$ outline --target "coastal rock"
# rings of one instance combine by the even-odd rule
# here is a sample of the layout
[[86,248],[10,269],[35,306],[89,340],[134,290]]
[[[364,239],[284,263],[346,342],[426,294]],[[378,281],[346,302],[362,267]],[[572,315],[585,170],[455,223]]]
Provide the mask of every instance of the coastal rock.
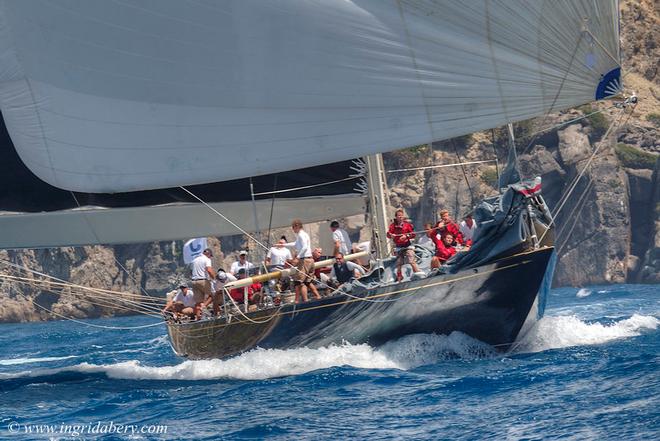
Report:
[[651,224],[649,227],[648,242],[648,248],[644,254],[636,280],[640,283],[660,283],[660,161],[657,161],[651,180],[651,202],[649,205]]
[[564,164],[569,165],[588,158],[592,154],[592,150],[589,138],[580,124],[573,124],[564,129],[558,131],[559,142],[558,147],[561,160]]

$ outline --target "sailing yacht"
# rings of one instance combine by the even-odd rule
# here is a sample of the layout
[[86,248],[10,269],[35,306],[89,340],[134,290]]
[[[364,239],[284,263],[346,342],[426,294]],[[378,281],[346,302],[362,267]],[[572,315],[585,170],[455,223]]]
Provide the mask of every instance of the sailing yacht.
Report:
[[[464,135],[616,96],[621,92],[617,2],[613,0],[545,0],[405,1],[362,0],[331,2],[233,0],[187,4],[176,1],[110,3],[99,0],[4,2],[0,0],[0,108],[8,132],[0,156],[15,166],[3,177],[0,218],[0,248],[31,248],[169,240],[260,231],[259,219],[270,219],[271,226],[286,226],[293,217],[311,222],[365,212],[365,197],[352,189],[356,179],[367,179],[373,218],[374,241],[384,257],[382,176],[373,163],[362,177],[346,172],[352,158],[365,157],[376,163],[379,153]],[[445,270],[399,284],[390,282],[386,260],[362,284],[323,300],[189,324],[167,324],[175,352],[193,358],[224,356],[254,347],[311,346],[343,341],[379,343],[408,333],[461,331],[505,349],[541,314],[553,263],[552,220],[535,180],[515,180],[515,149],[501,180],[502,193],[479,204],[474,212],[482,231],[472,250],[453,259]]]

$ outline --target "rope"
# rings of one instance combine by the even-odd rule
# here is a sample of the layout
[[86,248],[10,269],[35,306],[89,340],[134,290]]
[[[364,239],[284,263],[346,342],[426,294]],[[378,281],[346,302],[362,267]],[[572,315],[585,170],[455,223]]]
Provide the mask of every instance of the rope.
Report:
[[189,190],[183,186],[178,187],[183,190],[187,193],[205,206],[210,210],[227,222],[256,243],[256,244],[267,250],[269,249],[255,237],[251,235],[241,227],[211,206]]
[[547,128],[538,131],[532,134],[532,138],[530,142],[523,151],[520,155],[527,153],[529,149],[532,145],[537,136],[543,133],[551,131],[566,126],[584,119],[599,113],[603,112],[607,109],[600,109],[584,115],[572,119]]
[[492,162],[496,162],[496,160],[493,159],[489,160],[472,161],[452,164],[445,164],[428,166],[411,168],[399,169],[391,170],[387,170],[386,173],[404,172],[411,171],[423,170],[441,168],[457,166],[461,166],[475,164],[487,163]]
[[113,326],[98,325],[90,323],[85,322],[71,318],[55,312],[38,304],[31,299],[29,299],[35,306],[50,313],[54,315],[62,318],[66,320],[87,326],[96,328],[112,330],[130,330],[141,329],[162,325],[166,322],[161,321],[156,323],[145,325],[129,327]]
[[563,197],[561,203],[555,212],[556,213],[551,214],[551,220],[549,226],[540,237],[539,242],[541,242],[550,229],[549,227],[554,224],[559,214],[570,196],[575,189],[579,181],[590,166],[600,149],[605,143],[605,141],[614,127],[625,111],[625,108],[622,108],[617,116],[599,142],[585,165],[577,176],[573,181],[568,190]]
[[[113,258],[115,262],[133,281],[146,296],[151,296],[121,263],[116,257],[113,251]],[[102,244],[98,236],[93,226],[89,220],[85,211],[86,210],[81,210],[84,218],[98,245]],[[83,208],[82,207],[78,200],[73,191],[70,191],[70,193],[79,208]],[[92,261],[93,266],[96,268],[96,262]],[[106,273],[108,273],[106,268]]]
[[[41,283],[50,284],[70,289],[75,288],[85,292],[85,291],[96,294],[98,296],[106,296],[107,299],[118,300],[131,305],[136,308],[135,312],[140,312],[139,309],[149,312],[158,312],[161,310],[135,301],[121,297],[122,295],[135,296],[134,294],[88,287],[67,282],[56,277],[4,260],[0,262],[8,266],[25,272],[39,275],[58,282],[53,282],[49,280],[43,281],[37,281],[23,277],[7,275],[2,275],[6,280],[25,281],[30,284]],[[150,300],[156,301],[152,296]],[[48,289],[44,289],[48,291],[55,292]]]
[[[580,207],[576,214],[579,214],[585,206],[584,201],[586,201],[585,197],[588,193],[591,188],[593,183],[593,179],[590,179],[588,184],[569,217],[570,219],[575,210]],[[572,224],[567,235],[560,235],[565,238],[562,243],[557,250],[557,254],[561,257],[561,253],[567,244],[572,234],[575,227],[576,227],[578,218],[575,216],[573,219]]]
[[268,191],[266,192],[254,193],[254,196],[271,195],[289,192],[293,192],[301,190],[319,187],[333,184],[347,181],[360,178],[360,176],[351,176],[349,177],[340,179],[326,182],[322,183],[292,188],[279,190]]
[[460,162],[462,161],[460,156],[455,142],[452,138],[451,142],[455,152],[457,158],[461,167],[462,172],[471,197],[471,205],[474,206],[474,195],[468,179],[464,165]]
[[[155,308],[138,304],[129,300],[118,298],[102,297],[98,298],[89,296],[84,293],[71,291],[69,287],[63,287],[59,290],[53,289],[48,286],[40,286],[33,281],[22,278],[2,275],[0,278],[18,283],[25,284],[35,287],[39,287],[40,290],[58,294],[62,297],[66,297],[73,298],[77,300],[83,300],[92,305],[118,310],[136,312],[155,317],[160,317],[160,308]],[[118,301],[130,305],[130,307],[115,303]],[[52,282],[40,281],[47,284],[52,284]],[[69,288],[69,292],[64,291]]]
[[[271,205],[270,209],[268,229],[267,236],[267,243],[266,245],[270,248],[271,244],[271,240],[272,224],[274,211],[275,197],[273,193],[273,197],[271,199]],[[274,179],[273,186],[273,190],[274,192],[277,188],[277,180],[278,174],[275,174]]]

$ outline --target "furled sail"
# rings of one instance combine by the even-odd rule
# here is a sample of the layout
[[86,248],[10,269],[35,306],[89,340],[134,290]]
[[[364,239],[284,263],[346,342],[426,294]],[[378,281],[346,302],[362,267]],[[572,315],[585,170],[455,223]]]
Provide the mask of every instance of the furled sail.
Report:
[[36,176],[58,188],[88,193],[115,193],[209,183],[302,168],[448,138],[525,119],[615,94],[619,88],[618,10],[616,0],[426,0],[282,1],[230,0],[219,2],[67,0],[61,1],[0,1],[0,107],[19,157]]
[[217,211],[228,215],[232,222],[241,226],[241,230],[224,220],[181,188],[110,194],[71,192],[54,187],[42,181],[29,171],[19,158],[0,118],[0,248],[36,248],[75,245],[129,243],[179,239],[198,236],[222,236],[258,231],[289,225],[293,217],[301,218],[305,223],[343,217],[364,212],[364,198],[357,188],[361,178],[353,160],[293,171],[187,187],[191,192]]

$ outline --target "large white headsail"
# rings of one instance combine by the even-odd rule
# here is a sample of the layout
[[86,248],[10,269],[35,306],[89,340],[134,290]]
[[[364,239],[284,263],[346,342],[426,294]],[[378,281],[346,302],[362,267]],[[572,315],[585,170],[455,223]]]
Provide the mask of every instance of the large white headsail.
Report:
[[23,161],[38,177],[59,188],[88,192],[122,192],[219,181],[305,167],[452,137],[544,114],[550,110],[573,106],[609,95],[618,85],[618,13],[616,0],[477,0],[467,1],[379,0],[310,2],[298,0],[265,1],[229,0],[218,2],[69,0],[64,2],[25,0],[0,2],[0,106],[13,141]]

